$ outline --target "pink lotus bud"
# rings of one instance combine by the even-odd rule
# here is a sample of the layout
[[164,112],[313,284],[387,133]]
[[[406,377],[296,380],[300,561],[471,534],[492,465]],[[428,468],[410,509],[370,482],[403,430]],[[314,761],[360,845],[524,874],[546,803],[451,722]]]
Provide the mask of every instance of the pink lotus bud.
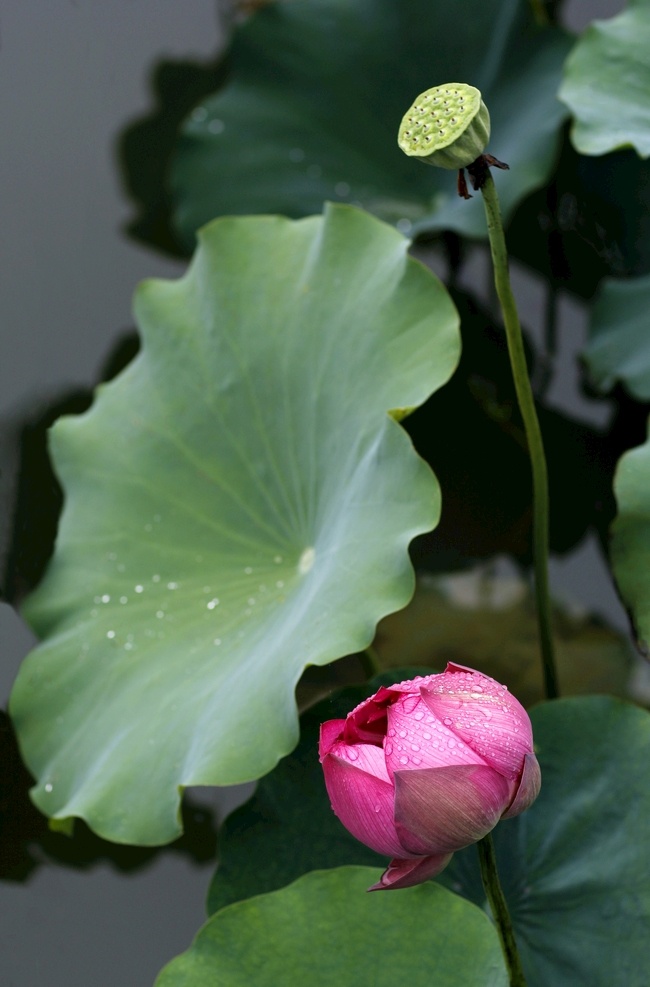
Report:
[[376,851],[394,858],[373,890],[408,887],[433,877],[447,865],[453,852],[481,839],[503,818],[518,815],[532,803],[540,790],[540,769],[533,751],[532,727],[526,711],[504,686],[475,670],[449,663],[445,671],[382,688],[354,709],[345,720],[331,720],[321,725],[319,752],[332,809],[346,828],[359,840]]

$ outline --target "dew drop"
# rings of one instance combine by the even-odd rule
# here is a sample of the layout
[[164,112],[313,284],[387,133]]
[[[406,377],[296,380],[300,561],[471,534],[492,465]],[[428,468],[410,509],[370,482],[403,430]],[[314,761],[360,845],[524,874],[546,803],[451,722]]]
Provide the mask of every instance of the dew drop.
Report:
[[109,594],[103,594],[101,597],[101,602],[105,604],[109,603],[111,598]]
[[388,736],[393,737],[396,735],[396,732],[394,728],[390,728],[388,731]]
[[301,148],[292,148],[289,152],[289,160],[295,163],[299,163],[303,161],[305,157],[305,151]]
[[152,581],[155,583],[161,582],[160,581],[161,578],[159,574],[154,574],[152,577]]
[[114,630],[111,630],[107,631],[106,636],[109,639],[114,639],[116,635],[116,633]]
[[244,568],[244,574],[247,575],[251,575],[253,571],[252,567],[248,566]]
[[135,592],[139,594],[143,592],[144,590],[144,586],[140,584],[139,584],[134,587]]
[[452,719],[449,717],[445,717],[443,721],[446,726],[450,726],[452,723]]
[[403,729],[399,731],[399,735],[402,739],[406,738],[407,734],[407,731]]
[[248,605],[251,606],[255,605],[256,601],[256,599],[252,597],[249,597],[247,603],[248,601]]
[[46,783],[48,784],[45,784],[44,788],[47,793],[51,793],[53,789],[53,785],[50,783]]
[[211,610],[215,609],[215,607],[219,605],[219,601],[220,602],[218,598],[214,598],[208,602],[206,606],[207,606],[207,609]]
[[418,745],[414,744],[411,745],[411,750],[415,752],[417,752],[421,749],[420,748]]
[[389,741],[388,740],[385,744],[385,753],[388,757],[389,756],[393,753],[393,744]]
[[157,611],[156,612],[156,616],[159,620],[160,619],[164,618],[165,614],[164,611],[160,610],[159,610]]
[[213,640],[214,645],[219,646],[221,643],[221,639],[217,637]]
[[225,128],[225,125],[223,121],[219,119],[212,119],[208,125],[208,129],[210,133],[215,134],[219,134],[223,132]]
[[342,198],[349,196],[351,190],[350,185],[346,182],[342,181],[335,184],[335,191],[336,195]]
[[282,580],[278,580],[275,585],[277,586],[275,587],[280,589],[284,587],[284,581]]
[[407,764],[409,759],[406,755],[402,755],[399,759],[400,763],[404,765],[406,765]]
[[414,714],[414,719],[418,720],[422,720],[424,717],[424,712],[420,710]]
[[354,749],[350,749],[347,751],[347,755],[350,761],[355,761],[358,759],[358,754]]
[[431,734],[431,733],[425,731],[422,736],[424,740],[431,740],[432,735]]
[[374,806],[374,809],[375,813],[379,813],[381,808],[378,804]]
[[422,760],[420,757],[414,756],[412,757],[413,762],[416,766],[420,764],[421,764]]
[[178,585],[178,583],[174,581],[171,581],[167,583],[167,587],[169,590],[173,590],[177,589]]
[[283,560],[282,556],[278,555],[277,554],[274,558],[274,562],[277,564],[281,564],[283,561]]
[[124,605],[125,604],[128,602],[128,598],[125,596],[121,596],[119,600],[120,604]]

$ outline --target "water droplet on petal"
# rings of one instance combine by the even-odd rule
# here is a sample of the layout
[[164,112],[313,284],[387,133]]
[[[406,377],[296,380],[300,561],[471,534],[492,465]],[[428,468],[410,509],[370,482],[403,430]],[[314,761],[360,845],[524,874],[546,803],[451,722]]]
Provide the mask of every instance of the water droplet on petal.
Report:
[[399,759],[400,763],[404,765],[406,765],[407,764],[409,759],[406,755],[402,755]]
[[358,753],[352,748],[347,751],[347,755],[350,761],[355,761],[358,759]]

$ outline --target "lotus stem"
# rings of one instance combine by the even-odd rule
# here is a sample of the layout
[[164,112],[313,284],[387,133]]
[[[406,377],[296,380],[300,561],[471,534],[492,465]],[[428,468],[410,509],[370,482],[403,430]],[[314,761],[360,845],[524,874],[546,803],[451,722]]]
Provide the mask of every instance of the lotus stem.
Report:
[[525,430],[531,463],[533,487],[533,556],[539,636],[546,697],[551,699],[559,696],[552,629],[552,619],[548,572],[549,504],[547,467],[542,438],[527,367],[520,323],[510,282],[507,253],[496,187],[488,168],[484,168],[481,189],[486,213],[495,284],[502,311],[515,388]]
[[477,843],[483,886],[487,897],[498,934],[509,977],[510,987],[526,987],[526,982],[506,901],[499,879],[492,835],[489,833]]

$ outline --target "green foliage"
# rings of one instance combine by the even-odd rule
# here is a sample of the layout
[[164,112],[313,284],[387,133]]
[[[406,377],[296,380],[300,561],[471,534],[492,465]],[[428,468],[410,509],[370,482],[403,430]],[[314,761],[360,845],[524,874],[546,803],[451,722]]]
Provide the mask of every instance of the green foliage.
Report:
[[394,987],[401,983],[416,987],[504,987],[508,984],[497,936],[487,916],[471,903],[432,883],[398,892],[366,894],[377,873],[370,867],[341,867],[333,870],[312,872],[286,888],[230,906],[214,915],[198,934],[191,948],[166,967],[156,981],[156,987],[251,987],[307,984],[318,987],[355,983],[361,987]]
[[650,310],[650,277],[625,280],[606,280],[591,313],[590,337],[584,355],[591,377],[600,389],[607,392],[617,383],[623,383],[632,396],[641,401],[650,401],[650,336],[648,332],[648,314]]
[[556,29],[535,29],[528,5],[517,0],[474,0],[464,4],[461,16],[455,5],[419,0],[397,5],[391,0],[363,0],[352,5],[344,0],[311,0],[307,2],[267,4],[236,31],[231,55],[232,79],[225,89],[194,109],[181,135],[172,172],[177,228],[186,245],[193,244],[195,229],[214,216],[225,213],[280,212],[299,217],[320,210],[324,198],[356,203],[411,234],[451,229],[472,236],[484,237],[486,229],[480,197],[461,203],[449,175],[415,167],[397,147],[398,125],[414,96],[435,84],[459,80],[480,88],[493,122],[490,149],[512,168],[502,187],[502,210],[507,217],[524,196],[547,181],[558,148],[559,130],[567,112],[555,97],[570,39]]
[[438,484],[388,410],[418,404],[449,377],[458,358],[457,314],[443,287],[429,271],[406,255],[406,241],[395,231],[356,209],[332,205],[324,215],[295,223],[278,217],[219,220],[202,232],[200,248],[187,275],[178,282],[146,282],[137,293],[136,312],[143,336],[143,351],[119,378],[99,391],[94,407],[83,417],[61,420],[52,433],[53,457],[67,497],[56,552],[46,578],[28,604],[27,615],[44,640],[23,666],[12,695],[12,713],[27,764],[39,781],[32,795],[43,812],[57,819],[80,815],[98,834],[119,842],[155,844],[177,836],[179,789],[187,785],[230,784],[262,776],[298,742],[294,687],[305,665],[322,665],[369,644],[378,619],[405,604],[414,590],[407,548],[413,536],[435,525],[439,509]]
[[[647,923],[650,916],[650,862],[645,850],[650,833],[650,713],[609,697],[564,699],[539,705],[531,711],[536,750],[542,768],[542,791],[536,802],[521,816],[498,824],[494,834],[502,877],[530,987],[572,987],[576,983],[644,985]],[[340,823],[338,842],[314,743],[318,718],[340,715],[346,696],[340,695],[330,709],[324,701],[305,718],[304,745],[262,783],[254,800],[233,814],[225,825],[220,864],[210,891],[211,909],[295,879],[300,862],[314,868],[366,862],[370,851],[351,839]],[[474,847],[457,853],[437,880],[483,907],[485,903]],[[296,862],[290,854],[302,839],[309,844]],[[282,825],[286,846],[282,852],[274,827]],[[273,847],[273,861],[267,873],[266,848]],[[349,696],[348,712],[357,701],[356,694]],[[373,873],[375,879],[385,863],[383,859]],[[403,892],[385,892],[386,898]],[[222,872],[225,886],[218,887]]]
[[618,506],[618,514],[612,528],[612,540],[611,551],[613,568],[620,592],[632,615],[636,630],[639,645],[645,655],[650,654],[650,495],[650,438],[644,444],[625,453],[618,465],[615,481],[615,490]]
[[[514,926],[529,987],[573,987],[577,984],[609,984],[644,987],[647,982],[647,929],[650,918],[650,859],[646,851],[650,834],[650,713],[606,696],[560,700],[538,706],[531,711],[537,753],[542,767],[542,791],[533,806],[518,818],[501,823],[494,832],[500,875]],[[438,880],[481,905],[485,904],[474,847],[455,855],[449,867]]]
[[629,0],[628,9],[610,21],[594,21],[577,43],[566,63],[564,80],[559,95],[572,111],[574,118],[572,137],[575,147],[583,154],[599,155],[622,147],[633,147],[643,157],[650,157],[650,0]]

